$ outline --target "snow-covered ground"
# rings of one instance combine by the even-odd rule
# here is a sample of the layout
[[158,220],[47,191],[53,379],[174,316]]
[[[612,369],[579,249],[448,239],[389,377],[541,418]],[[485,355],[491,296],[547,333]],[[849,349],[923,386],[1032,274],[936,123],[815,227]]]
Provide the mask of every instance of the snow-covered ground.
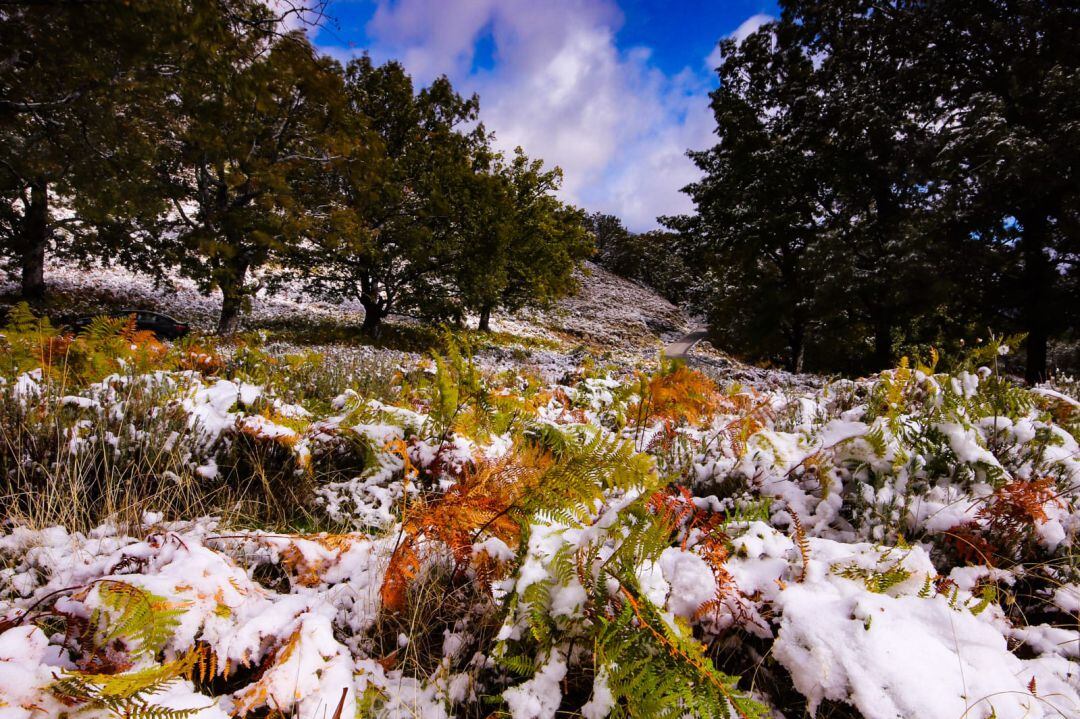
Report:
[[[536,341],[485,346],[476,357],[481,376],[411,353],[356,344],[223,346],[221,361],[180,371],[163,358],[160,369],[136,369],[137,348],[103,379],[72,387],[41,368],[0,379],[0,421],[12,472],[74,477],[91,467],[149,456],[169,457],[156,484],[215,495],[237,480],[238,446],[278,459],[286,483],[311,487],[304,511],[336,531],[300,534],[231,523],[228,507],[206,518],[154,511],[152,498],[140,522],[86,529],[28,525],[16,493],[0,536],[0,719],[57,716],[294,717],[449,717],[486,712],[492,699],[515,719],[552,719],[562,711],[596,719],[615,711],[646,715],[650,695],[706,717],[724,708],[749,717],[758,701],[777,717],[821,712],[840,717],[974,719],[1080,716],[1080,560],[1080,404],[1075,381],[1025,390],[974,366],[951,375],[905,366],[868,380],[835,382],[746,366],[705,345],[691,360],[706,376],[656,364],[657,351],[691,326],[684,314],[647,290],[590,265],[579,293],[547,311],[495,317],[492,329]],[[168,289],[122,271],[51,272],[48,282],[76,311],[149,306],[212,326],[219,302],[181,281]],[[286,291],[257,297],[249,321],[253,326],[311,322],[359,325],[362,308],[326,304]],[[40,418],[56,422],[57,443],[32,433]],[[657,683],[640,697],[627,667]],[[717,669],[743,676],[738,688]],[[39,357],[32,337],[22,357]],[[544,487],[571,478],[552,495]]]
[[[1080,526],[1080,453],[1076,398],[1049,387],[1030,390],[1000,385],[986,368],[951,376],[904,367],[868,382],[840,382],[815,390],[733,387],[713,389],[685,370],[642,379],[594,373],[542,388],[489,380],[483,406],[494,417],[526,419],[519,434],[455,416],[449,431],[438,420],[439,394],[417,393],[420,379],[403,380],[397,401],[375,400],[352,391],[304,404],[268,385],[185,372],[109,378],[80,390],[51,386],[40,372],[3,387],[9,402],[38,413],[68,412],[67,451],[77,457],[94,446],[93,428],[128,413],[132,383],[165,387],[192,429],[172,446],[184,459],[177,476],[214,480],[239,438],[283,447],[300,471],[361,445],[371,458],[350,477],[318,484],[313,508],[343,531],[306,535],[222,526],[219,519],[145,515],[136,532],[104,526],[88,532],[11,525],[0,538],[0,717],[27,719],[77,710],[85,717],[115,716],[125,691],[159,710],[191,710],[186,716],[336,716],[447,717],[486,711],[484,697],[499,697],[513,719],[553,719],[560,710],[597,718],[645,703],[619,671],[648,656],[685,691],[718,692],[718,701],[750,711],[701,654],[703,643],[727,647],[728,671],[745,666],[743,692],[789,717],[827,706],[831,716],[1007,719],[1080,716],[1080,579],[1074,549]],[[543,478],[571,451],[606,469],[583,473],[547,502],[562,509],[527,514],[528,532],[499,517],[544,492]],[[143,439],[136,430],[115,440],[118,452]],[[528,442],[558,448],[546,460]]]
[[[478,358],[491,371],[533,370],[553,382],[575,371],[587,358],[626,369],[654,364],[662,348],[690,330],[694,323],[681,310],[646,287],[617,276],[588,261],[578,275],[580,291],[547,309],[528,309],[516,314],[496,313],[492,319],[492,330],[524,339],[519,345],[485,347]],[[63,265],[50,267],[45,278],[65,317],[122,308],[153,309],[182,318],[207,332],[215,326],[221,300],[218,291],[203,295],[191,281],[176,276],[162,284],[119,267],[81,268]],[[246,327],[334,325],[358,329],[365,312],[357,300],[332,303],[313,297],[298,286],[287,284],[273,292],[260,289],[243,321]],[[742,363],[702,342],[689,360],[693,365],[724,381],[733,380],[760,387],[819,387],[822,379],[809,375],[795,376],[779,370],[766,370]],[[320,352],[366,356],[376,354],[398,362],[403,355],[389,350],[376,350],[351,343],[314,347]],[[0,282],[0,296],[14,296],[16,285]],[[417,322],[409,317],[391,316],[388,322],[407,325]],[[282,344],[277,349],[284,352],[300,348]],[[542,340],[546,347],[529,340]]]
[[[536,337],[608,350],[618,348],[651,349],[682,334],[688,327],[686,316],[676,307],[647,288],[618,277],[588,261],[579,273],[580,291],[547,310],[527,310],[515,315],[495,314],[492,329],[528,337]],[[150,278],[119,267],[89,267],[50,265],[45,277],[50,292],[63,299],[65,310],[73,314],[128,307],[153,309],[187,319],[206,331],[213,328],[221,305],[220,292],[200,293],[194,282],[174,275],[158,285]],[[247,326],[257,327],[270,323],[301,323],[314,321],[359,326],[365,311],[356,299],[333,303],[313,297],[298,284],[287,283],[272,292],[262,288],[256,293],[244,321]],[[10,280],[0,284],[0,295],[13,295],[17,287]],[[408,318],[391,316],[391,321],[408,322]]]

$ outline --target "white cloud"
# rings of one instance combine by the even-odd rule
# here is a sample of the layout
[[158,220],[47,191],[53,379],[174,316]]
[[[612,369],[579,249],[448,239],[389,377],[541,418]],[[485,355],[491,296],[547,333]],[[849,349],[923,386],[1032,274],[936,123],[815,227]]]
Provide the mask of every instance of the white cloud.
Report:
[[[755,14],[746,19],[734,30],[727,37],[734,39],[738,45],[765,24],[777,19],[769,14]],[[706,65],[710,71],[715,70],[722,63],[722,56],[719,46],[716,46],[706,59]]]
[[755,14],[741,23],[729,36],[734,39],[737,43],[741,43],[763,25],[776,19],[768,14]]
[[[651,64],[648,48],[619,49],[614,36],[623,19],[619,8],[610,0],[586,2],[579,0],[377,0],[376,12],[366,28],[375,60],[399,59],[421,84],[446,73],[461,91],[480,93],[482,121],[495,132],[498,145],[507,151],[520,144],[528,154],[564,168],[564,198],[589,209],[616,213],[635,230],[655,228],[655,216],[689,211],[691,202],[678,190],[699,175],[685,154],[687,148],[702,148],[712,143],[712,119],[708,107],[708,76],[700,66],[669,77]],[[490,33],[497,59],[491,69],[473,70],[475,48],[480,39]],[[771,17],[755,14],[734,31],[744,36]],[[339,48],[323,48],[339,56]]]

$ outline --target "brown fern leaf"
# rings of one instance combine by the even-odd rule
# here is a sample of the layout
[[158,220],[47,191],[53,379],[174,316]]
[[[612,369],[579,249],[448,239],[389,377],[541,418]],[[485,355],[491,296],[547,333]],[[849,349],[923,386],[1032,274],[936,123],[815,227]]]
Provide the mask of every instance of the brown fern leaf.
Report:
[[651,496],[647,503],[648,508],[657,516],[659,521],[665,523],[670,527],[673,534],[677,534],[681,547],[685,550],[691,537],[696,537],[699,545],[711,542],[718,542],[722,547],[727,538],[721,529],[723,521],[723,515],[698,507],[693,501],[693,497],[687,488],[679,486],[658,491]]
[[75,339],[71,334],[66,334],[57,336],[41,336],[36,346],[35,356],[45,373],[51,372],[52,366],[63,363]]
[[997,489],[978,513],[978,517],[984,522],[980,525],[972,522],[950,530],[950,535],[961,558],[968,562],[991,564],[998,560],[1015,560],[1030,552],[1035,526],[1049,519],[1046,509],[1052,504],[1061,504],[1054,482],[1050,477],[1033,480],[1012,480]]
[[697,424],[715,414],[725,402],[712,379],[699,372],[681,366],[669,373],[661,373],[653,377],[647,384],[646,395],[637,405],[631,408],[630,416],[640,418],[642,424],[651,419],[667,420],[676,423]]
[[810,548],[808,539],[804,528],[798,515],[793,509],[788,509],[792,519],[792,526],[794,530],[794,539],[801,555],[802,565],[799,577],[797,581],[801,583],[805,581],[810,555]]
[[[465,473],[460,481],[452,487],[439,499],[427,504],[421,503],[412,507],[403,525],[401,538],[391,558],[381,589],[382,606],[389,612],[398,612],[405,608],[408,588],[419,572],[421,539],[441,544],[450,550],[459,569],[468,565],[473,559],[473,544],[481,533],[495,537],[515,548],[520,542],[520,525],[513,511],[518,502],[536,483],[553,461],[550,455],[536,450],[521,449],[508,453],[505,458],[494,461],[481,460]],[[484,573],[494,577],[494,567],[488,562]]]
[[178,369],[197,372],[205,376],[214,375],[221,371],[224,366],[224,362],[216,350],[196,344],[187,346],[178,356],[177,361]]
[[657,517],[657,521],[668,526],[685,551],[691,538],[695,540],[694,548],[709,566],[713,573],[717,588],[716,596],[701,606],[696,614],[700,617],[719,610],[723,605],[724,597],[735,588],[734,579],[725,566],[729,555],[727,535],[722,531],[723,518],[721,514],[700,508],[693,501],[693,495],[684,487],[673,487],[654,493],[647,502],[647,507]]
[[283,645],[275,652],[269,655],[263,665],[259,680],[246,687],[235,695],[236,700],[235,715],[242,718],[257,708],[265,706],[270,699],[271,685],[273,677],[269,670],[275,666],[285,664],[296,650],[301,638],[301,630],[297,629]]
[[1049,478],[1034,480],[1013,480],[996,490],[990,502],[979,511],[979,516],[995,522],[1011,525],[1029,525],[1047,521],[1046,506],[1052,502],[1060,502],[1056,495],[1053,480]]

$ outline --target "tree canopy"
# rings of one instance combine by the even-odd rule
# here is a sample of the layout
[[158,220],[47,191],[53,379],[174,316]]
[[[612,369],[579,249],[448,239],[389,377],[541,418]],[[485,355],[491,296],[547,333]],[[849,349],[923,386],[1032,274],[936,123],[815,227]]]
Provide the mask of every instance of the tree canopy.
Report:
[[723,41],[718,86],[711,96],[718,140],[714,147],[690,153],[704,177],[686,188],[697,209],[693,215],[662,219],[679,234],[704,271],[695,296],[724,345],[753,359],[774,361],[791,367],[859,372],[888,366],[901,353],[952,347],[994,331],[1027,334],[1026,374],[1030,381],[1046,376],[1048,341],[1076,332],[1078,233],[1077,92],[1080,88],[1080,11],[1074,4],[1028,0],[944,1],[784,0],[780,17],[741,41]]
[[556,198],[561,173],[519,153],[509,161],[494,149],[492,136],[478,120],[479,98],[459,95],[445,76],[418,90],[400,63],[375,64],[365,55],[344,66],[314,50],[302,30],[290,30],[282,14],[303,17],[304,6],[248,0],[136,0],[103,8],[95,3],[14,2],[0,9],[0,189],[0,222],[5,268],[21,275],[21,294],[32,301],[44,298],[46,256],[117,263],[161,277],[171,271],[193,279],[204,292],[221,291],[220,333],[235,332],[243,310],[262,286],[298,281],[330,299],[358,298],[366,310],[364,329],[373,333],[391,311],[458,323],[471,311],[487,326],[492,310],[548,302],[573,288],[572,272],[592,251],[581,213]]

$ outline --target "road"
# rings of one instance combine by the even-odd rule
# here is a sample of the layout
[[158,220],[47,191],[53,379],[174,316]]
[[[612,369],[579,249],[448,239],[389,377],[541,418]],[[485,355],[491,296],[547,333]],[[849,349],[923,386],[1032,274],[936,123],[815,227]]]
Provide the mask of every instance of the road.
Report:
[[708,328],[703,325],[694,329],[674,342],[668,345],[665,349],[665,354],[668,358],[675,359],[685,359],[696,344],[707,337],[708,333]]

